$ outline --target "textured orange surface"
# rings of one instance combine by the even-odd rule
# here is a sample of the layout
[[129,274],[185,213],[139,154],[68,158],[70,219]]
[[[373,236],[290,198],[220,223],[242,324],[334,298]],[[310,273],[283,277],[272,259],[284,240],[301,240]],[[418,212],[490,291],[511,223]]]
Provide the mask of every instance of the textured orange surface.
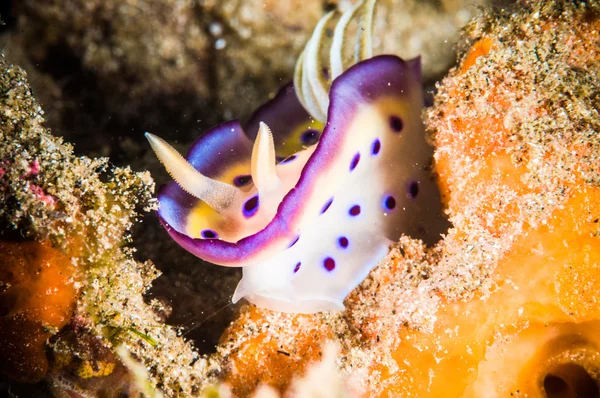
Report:
[[[393,332],[400,336],[392,354],[396,362],[394,368],[365,352],[369,378],[378,377],[378,395],[371,392],[366,396],[396,397],[400,396],[469,397],[543,396],[545,378],[555,372],[572,388],[587,387],[578,378],[581,373],[565,371],[565,366],[579,366],[600,383],[600,263],[600,187],[584,179],[597,164],[586,163],[599,131],[583,140],[569,140],[572,131],[562,131],[566,152],[573,155],[574,163],[559,163],[549,148],[547,161],[565,168],[553,175],[546,170],[535,184],[535,164],[529,164],[531,152],[518,150],[528,145],[522,143],[508,116],[527,104],[526,113],[534,119],[550,112],[543,101],[517,102],[523,99],[509,91],[512,86],[502,79],[487,81],[485,98],[474,98],[460,77],[496,50],[489,38],[478,40],[453,75],[459,78],[445,87],[451,101],[436,103],[439,117],[437,123],[435,169],[445,205],[456,222],[454,233],[439,244],[444,248],[444,258],[463,252],[452,249],[463,241],[492,246],[500,242],[506,246],[493,269],[493,286],[468,301],[449,302],[441,293],[433,331],[423,331],[401,324]],[[241,342],[229,358],[231,365],[224,378],[242,396],[249,394],[257,384],[265,382],[285,391],[293,375],[301,373],[308,362],[318,359],[319,347],[328,339],[346,337],[334,336],[331,328],[323,327],[323,320],[315,321],[312,330],[310,317],[297,315],[293,322],[303,323],[299,334],[294,334],[296,351],[290,356],[281,353],[266,325],[271,319],[262,318],[259,310],[252,308],[242,314],[224,336],[224,340],[247,334],[248,326],[265,332]],[[596,20],[585,26],[580,24],[572,31],[573,49],[583,55],[576,63],[586,67],[597,64],[597,41],[581,39],[596,37],[600,22]],[[375,317],[346,321],[361,328],[359,333],[366,342],[380,342]],[[390,266],[390,281],[402,267],[401,263]],[[550,195],[543,191],[544,186],[561,187]],[[361,351],[361,342],[349,344]],[[460,112],[454,107],[457,102],[462,106]],[[512,85],[522,83],[513,77]],[[465,268],[478,265],[464,263]]]
[[473,66],[479,57],[487,55],[491,49],[492,43],[489,38],[483,38],[474,44],[467,55],[463,61],[460,69],[460,73],[463,73],[472,66]]
[[46,243],[30,242],[13,242],[1,241],[0,246],[0,308],[2,312],[0,320],[0,371],[12,378],[27,382],[35,382],[45,375],[48,365],[44,349],[45,341],[67,323],[71,316],[77,292],[74,282],[75,269],[69,259]]
[[[477,298],[464,302],[442,304],[437,314],[438,318],[433,333],[421,332],[408,327],[399,327],[398,332],[402,341],[396,348],[393,355],[400,368],[394,372],[394,379],[381,396],[403,396],[412,391],[419,391],[429,396],[485,396],[493,391],[501,396],[526,388],[537,392],[544,376],[535,365],[546,357],[542,355],[530,365],[531,356],[518,356],[517,360],[496,359],[495,366],[489,365],[478,373],[478,367],[490,348],[507,340],[530,334],[528,347],[541,346],[531,352],[548,350],[548,346],[541,343],[552,328],[568,328],[555,336],[566,334],[582,335],[581,340],[594,349],[594,353],[600,352],[600,334],[584,333],[590,326],[582,326],[580,331],[576,325],[600,319],[600,308],[597,304],[597,293],[600,289],[600,223],[596,221],[600,216],[600,189],[594,188],[573,196],[563,209],[556,211],[549,224],[527,230],[500,263],[498,273],[502,276],[493,292],[484,301]],[[258,383],[267,383],[285,389],[294,375],[301,373],[308,362],[319,359],[321,343],[332,338],[327,329],[316,329],[298,337],[294,360],[278,351],[277,344],[266,334],[245,342],[231,359],[234,367],[244,371],[229,373],[227,379],[241,395],[248,394]],[[229,333],[242,333],[235,328],[244,328],[248,320],[244,318],[237,321]],[[384,365],[374,365],[371,370],[382,372],[384,380],[389,371]],[[260,324],[257,310],[250,310],[248,315]],[[500,377],[501,373],[517,373],[512,377]],[[372,340],[377,338],[367,333],[366,337]],[[597,213],[594,219],[588,216],[593,212]],[[476,378],[481,381],[470,386]]]
[[[246,341],[231,357],[233,369],[227,372],[225,381],[233,387],[236,394],[243,396],[250,394],[260,383],[265,383],[285,391],[294,375],[303,374],[307,363],[321,359],[321,343],[333,339],[333,335],[329,329],[314,328],[307,331],[303,328],[299,328],[300,334],[295,341],[295,351],[292,357],[289,352],[281,350],[275,341],[266,333]],[[224,341],[234,335],[244,333],[243,329],[251,322],[255,322],[264,327],[264,322],[261,316],[261,311],[252,305],[241,317],[236,320],[223,336]],[[310,322],[311,317],[306,315],[298,315],[293,319],[293,324],[304,321]]]
[[[497,271],[502,276],[497,286],[486,300],[475,299],[441,306],[433,333],[420,332],[410,328],[401,328],[399,332],[403,340],[393,353],[400,367],[399,377],[386,391],[391,397],[406,393],[408,385],[412,391],[427,392],[427,396],[463,396],[466,387],[476,379],[485,379],[486,373],[477,370],[480,362],[485,359],[487,347],[538,328],[530,345],[536,346],[545,334],[544,329],[567,323],[577,324],[600,319],[600,308],[596,303],[600,286],[600,275],[598,271],[600,264],[600,224],[589,219],[588,214],[594,210],[600,218],[600,189],[590,189],[571,198],[564,209],[557,211],[548,225],[526,231],[501,262]],[[523,368],[530,357],[523,355],[518,363],[498,359],[490,383],[472,387],[467,396],[488,396],[492,391],[501,396],[507,396],[524,387],[518,378],[500,377],[502,373],[523,369],[521,376],[533,391],[540,381],[536,379],[537,373]],[[600,334],[581,337],[598,351],[600,347]]]

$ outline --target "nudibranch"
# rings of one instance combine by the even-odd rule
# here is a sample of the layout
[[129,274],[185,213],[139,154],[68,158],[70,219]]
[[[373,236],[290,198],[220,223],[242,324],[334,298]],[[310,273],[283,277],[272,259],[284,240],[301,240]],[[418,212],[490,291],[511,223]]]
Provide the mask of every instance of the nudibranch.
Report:
[[[336,13],[327,14],[319,24],[298,63],[294,86],[285,86],[274,99],[259,109],[243,127],[238,121],[227,122],[211,129],[195,141],[185,158],[162,139],[147,133],[151,146],[174,180],[159,189],[159,219],[173,239],[196,256],[218,265],[243,267],[243,277],[234,293],[233,302],[243,298],[259,306],[278,311],[307,313],[344,309],[343,300],[368,274],[388,252],[389,245],[404,233],[421,238],[434,234],[439,197],[428,171],[432,149],[426,144],[421,114],[423,101],[419,59],[404,61],[393,55],[371,56],[370,34],[374,0],[360,3],[339,17],[331,42],[330,61],[327,68],[319,59],[328,36],[325,31]],[[342,57],[349,21],[361,14],[367,26],[357,46],[356,58],[348,63]]]

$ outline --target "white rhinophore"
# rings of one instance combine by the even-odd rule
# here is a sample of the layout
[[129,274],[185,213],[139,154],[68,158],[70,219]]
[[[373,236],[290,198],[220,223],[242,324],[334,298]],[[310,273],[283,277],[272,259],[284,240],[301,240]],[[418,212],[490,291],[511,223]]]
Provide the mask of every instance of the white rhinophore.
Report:
[[212,208],[219,212],[226,210],[234,201],[240,191],[235,187],[226,183],[209,178],[205,176],[194,168],[180,153],[164,140],[159,137],[149,133],[145,133],[145,136],[148,140],[155,154],[171,176],[184,191],[208,204]]
[[273,136],[270,129],[264,122],[260,122],[258,131],[253,148],[251,163],[251,175],[254,183],[261,195],[274,190],[278,185],[280,181],[276,172],[276,156]]

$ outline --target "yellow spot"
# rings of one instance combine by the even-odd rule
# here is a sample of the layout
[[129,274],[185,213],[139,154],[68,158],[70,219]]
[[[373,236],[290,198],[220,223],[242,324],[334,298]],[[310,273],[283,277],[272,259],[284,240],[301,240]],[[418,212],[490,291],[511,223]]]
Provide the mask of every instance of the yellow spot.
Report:
[[[223,216],[210,207],[206,203],[199,201],[197,205],[191,210],[186,221],[186,229],[185,234],[193,238],[200,238],[202,229],[212,229],[221,232],[221,229],[225,223]],[[237,163],[226,169],[219,175],[214,177],[215,180],[221,181],[232,185],[235,177],[242,175],[250,175],[250,161],[245,162]],[[244,187],[239,187],[243,192],[253,186],[251,183]]]
[[84,361],[75,372],[77,376],[83,379],[87,379],[93,377],[101,377],[110,375],[114,371],[115,363],[111,362],[101,361],[95,361],[92,365],[92,361]]
[[317,130],[320,132],[323,130],[324,124],[318,121],[312,120],[298,126],[289,136],[289,138],[284,142],[276,146],[276,154],[281,157],[287,157],[292,155],[300,151],[306,147],[302,142],[301,136],[306,130],[311,129]]

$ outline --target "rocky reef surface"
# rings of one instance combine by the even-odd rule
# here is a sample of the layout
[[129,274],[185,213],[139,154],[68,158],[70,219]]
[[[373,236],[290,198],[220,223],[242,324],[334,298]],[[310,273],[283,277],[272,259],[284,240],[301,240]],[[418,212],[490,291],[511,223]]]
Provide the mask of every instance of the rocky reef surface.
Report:
[[[76,156],[71,145],[51,135],[44,125],[43,111],[33,96],[23,70],[0,57],[0,205],[2,284],[0,295],[3,310],[0,337],[2,341],[0,353],[1,373],[12,380],[29,383],[45,380],[45,385],[54,395],[99,393],[113,395],[159,388],[169,395],[182,391],[191,394],[195,386],[206,380],[206,368],[210,365],[181,338],[178,330],[161,323],[159,314],[165,310],[158,301],[144,301],[143,295],[159,273],[150,261],[138,262],[132,257],[135,250],[130,244],[131,229],[142,213],[157,208],[153,197],[154,183],[148,172],[135,173],[129,167],[121,168],[110,165],[107,158]],[[153,372],[143,384],[135,383],[118,358],[117,347],[133,355]],[[188,376],[180,376],[185,368]]]
[[434,169],[452,227],[433,249],[404,236],[389,255],[345,301],[345,313],[309,315],[280,314],[246,306],[228,330],[218,350],[226,360],[224,376],[237,395],[248,396],[257,384],[266,383],[285,392],[308,362],[320,358],[323,341],[337,341],[341,348],[338,364],[347,386],[360,396],[448,396],[485,397],[528,396],[597,396],[600,390],[598,322],[600,188],[599,184],[600,122],[600,47],[597,39],[600,28],[600,9],[597,3],[558,0],[553,2],[523,1],[513,8],[491,10],[467,25],[460,47],[460,63],[439,84],[433,107],[426,111],[426,122],[435,151]]
[[[556,0],[550,2],[522,1],[515,7],[490,9],[468,24],[458,45],[459,63],[437,85],[434,104],[424,115],[435,152],[435,171],[452,228],[434,248],[403,236],[384,261],[346,301],[347,312],[294,316],[228,304],[239,272],[202,263],[173,244],[149,214],[154,208],[154,183],[146,169],[161,182],[168,178],[141,144],[142,131],[179,130],[170,135],[184,143],[198,134],[198,128],[232,116],[245,116],[291,76],[295,59],[318,18],[335,4],[315,1],[298,10],[297,2],[72,2],[72,8],[57,0],[43,6],[32,0],[13,5],[5,32],[7,58],[0,58],[0,359],[1,387],[26,397],[72,394],[207,396],[297,396],[328,387],[328,394],[396,396],[532,396],[566,390],[579,394],[597,394],[600,381],[598,295],[600,178],[598,173],[600,88],[598,35],[600,10],[596,3]],[[381,1],[379,52],[423,53],[427,80],[434,81],[452,64],[453,52],[441,37],[457,37],[457,27],[476,12],[459,1],[431,2]]]
[[[15,2],[6,17],[10,22],[3,37],[4,51],[11,61],[24,65],[32,77],[32,83],[50,115],[50,127],[62,127],[55,132],[74,142],[115,158],[111,150],[126,151],[139,142],[138,131],[150,130],[162,136],[167,134],[185,141],[195,138],[198,132],[221,120],[246,117],[291,78],[296,60],[320,17],[337,6],[348,8],[351,1],[332,2],[320,0],[302,1],[183,1],[167,0],[105,1],[27,0]],[[432,81],[443,74],[454,61],[453,45],[458,37],[458,31],[478,10],[484,1],[447,0],[443,1],[381,0],[376,27],[378,40],[375,44],[377,52],[396,53],[406,58],[419,55],[423,57],[426,77]],[[129,137],[117,143],[111,142],[111,137]]]
[[[75,146],[78,153],[96,157],[109,157],[112,164],[131,167],[135,170],[148,170],[162,183],[169,178],[151,153],[142,133],[148,131],[177,142],[184,148],[205,129],[229,118],[243,118],[276,93],[281,84],[291,80],[295,62],[319,18],[334,7],[349,8],[351,1],[175,1],[167,0],[127,1],[8,1],[0,3],[0,17],[5,23],[0,29],[0,46],[8,61],[25,69],[31,86],[44,111],[45,127]],[[194,340],[202,352],[213,351],[223,329],[233,317],[235,308],[228,304],[240,271],[204,264],[168,240],[152,216],[133,226],[138,258],[143,261],[150,257],[164,274],[154,284],[150,294],[167,306],[162,315],[170,324],[187,326],[187,337]],[[458,31],[487,1],[447,0],[443,1],[381,0],[376,25],[376,52],[395,52],[407,58],[421,54],[430,86],[455,62],[453,43],[458,39]]]

